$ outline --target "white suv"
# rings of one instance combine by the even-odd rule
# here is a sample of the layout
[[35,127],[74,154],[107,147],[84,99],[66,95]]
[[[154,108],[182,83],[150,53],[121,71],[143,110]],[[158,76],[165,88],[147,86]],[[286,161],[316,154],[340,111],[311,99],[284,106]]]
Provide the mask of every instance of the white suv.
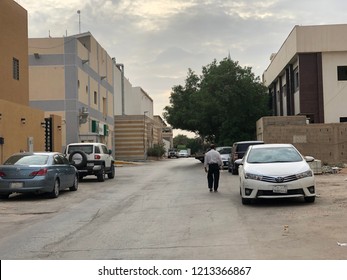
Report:
[[111,154],[111,150],[108,150],[104,144],[100,143],[72,143],[67,146],[65,152],[66,156],[71,163],[75,166],[78,171],[80,181],[84,177],[88,175],[96,175],[99,182],[103,182],[105,179],[105,175],[107,174],[109,179],[113,179],[115,175],[114,159]]

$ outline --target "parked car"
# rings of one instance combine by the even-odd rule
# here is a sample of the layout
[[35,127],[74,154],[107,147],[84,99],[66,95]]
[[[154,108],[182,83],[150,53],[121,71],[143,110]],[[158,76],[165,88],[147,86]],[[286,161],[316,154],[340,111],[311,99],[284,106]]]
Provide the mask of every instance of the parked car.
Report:
[[169,149],[168,152],[168,158],[173,158],[173,157],[177,158],[178,156],[178,151],[177,153],[176,149]]
[[180,150],[178,153],[178,157],[185,157],[185,158],[189,157],[189,154],[187,150]]
[[68,188],[72,191],[76,191],[78,188],[78,174],[76,169],[61,153],[49,152],[44,152],[40,153],[21,153],[15,154],[8,158],[0,168],[0,198],[8,198],[13,193],[47,193],[52,198],[58,197],[61,190]]
[[105,145],[101,143],[72,143],[67,146],[65,152],[67,158],[76,168],[78,171],[80,181],[86,176],[91,175],[95,175],[100,183],[105,180],[105,175],[107,174],[109,179],[113,179],[115,175],[115,171],[114,160],[112,156],[112,151],[107,149]]
[[197,153],[196,153],[194,157],[196,157],[194,158],[198,160],[202,163],[204,163],[204,159],[205,153],[203,152],[199,152]]
[[235,161],[240,165],[239,169],[240,185],[240,193],[243,204],[248,204],[258,198],[270,199],[279,198],[290,198],[303,197],[306,202],[315,202],[315,183],[314,174],[307,162],[315,160],[313,157],[303,157],[297,149],[291,144],[265,144],[250,146],[243,158]]
[[264,144],[264,142],[262,141],[238,141],[240,142],[235,142],[232,147],[231,154],[229,160],[228,171],[235,175],[239,174],[238,173],[238,165],[234,162],[238,159],[242,159],[249,146],[254,145]]
[[230,146],[226,146],[222,147],[217,147],[216,150],[217,151],[221,154],[221,156],[223,163],[223,168],[228,168],[230,157],[232,147]]

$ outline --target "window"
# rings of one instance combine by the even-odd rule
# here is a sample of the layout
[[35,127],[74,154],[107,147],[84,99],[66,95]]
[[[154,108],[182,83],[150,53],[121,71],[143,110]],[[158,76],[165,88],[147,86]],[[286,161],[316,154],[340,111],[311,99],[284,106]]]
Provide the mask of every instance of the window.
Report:
[[88,154],[88,155],[93,153],[93,145],[69,145],[68,152],[70,154],[74,152],[75,151],[81,151],[87,154]]
[[294,90],[297,91],[299,87],[299,75],[298,66],[295,70],[294,68]]
[[346,81],[347,79],[347,66],[337,66],[337,71],[338,81]]
[[285,98],[287,94],[287,88],[285,84],[282,88],[282,93]]
[[97,100],[98,98],[97,93],[98,92],[94,91],[94,104],[97,104]]
[[69,165],[70,164],[67,158],[61,155],[59,155],[61,158],[63,162],[63,164]]
[[19,60],[15,58],[13,58],[13,79],[18,80],[19,80]]
[[106,118],[107,116],[107,99],[103,97],[102,100],[102,108],[103,112],[101,113],[103,113],[103,117]]
[[104,154],[109,154],[108,150],[106,146],[103,145],[101,146]]
[[54,163],[55,165],[59,165],[64,164],[63,160],[62,159],[59,155],[55,155],[54,158]]
[[96,154],[100,154],[100,148],[97,146],[95,146],[95,152]]

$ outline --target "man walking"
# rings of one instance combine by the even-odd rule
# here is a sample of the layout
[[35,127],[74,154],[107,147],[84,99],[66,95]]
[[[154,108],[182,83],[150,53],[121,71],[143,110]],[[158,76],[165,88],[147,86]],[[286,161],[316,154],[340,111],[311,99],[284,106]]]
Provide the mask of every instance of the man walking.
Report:
[[211,143],[210,149],[211,147],[210,151],[207,152],[204,157],[204,164],[205,172],[207,173],[208,187],[210,191],[211,193],[213,187],[215,193],[216,192],[217,192],[219,184],[220,170],[220,169],[223,164],[222,159],[220,153],[215,150],[215,145]]

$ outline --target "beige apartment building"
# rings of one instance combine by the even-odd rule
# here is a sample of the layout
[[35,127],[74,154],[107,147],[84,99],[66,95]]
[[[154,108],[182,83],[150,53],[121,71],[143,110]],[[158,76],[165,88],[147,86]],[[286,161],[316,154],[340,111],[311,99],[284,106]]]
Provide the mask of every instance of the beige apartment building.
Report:
[[347,24],[337,24],[335,25],[300,26],[295,26],[277,53],[272,55],[270,64],[263,75],[263,81],[268,88],[272,103],[272,117],[264,117],[257,122],[257,138],[268,143],[288,142],[294,144],[304,155],[311,155],[327,164],[347,163],[347,112],[346,108],[347,100]]
[[29,38],[29,52],[30,106],[59,115],[62,119],[61,127],[63,146],[75,142],[101,142],[107,145],[112,150],[114,146],[113,140],[114,122],[114,61],[105,50],[90,33],[88,32],[71,36],[55,38]]
[[278,116],[305,115],[310,123],[338,123],[347,121],[347,112],[345,106],[347,99],[347,24],[338,24],[336,25],[295,26],[277,53],[271,55],[271,60],[269,66],[263,74],[263,81],[268,88],[272,103],[272,107],[273,115]]
[[12,154],[21,151],[32,151],[61,150],[61,132],[58,127],[62,121],[56,116],[47,114],[43,111],[29,107],[29,86],[28,63],[28,34],[27,11],[17,3],[12,0],[0,0],[0,51],[1,55],[0,64],[0,158],[0,164]]

